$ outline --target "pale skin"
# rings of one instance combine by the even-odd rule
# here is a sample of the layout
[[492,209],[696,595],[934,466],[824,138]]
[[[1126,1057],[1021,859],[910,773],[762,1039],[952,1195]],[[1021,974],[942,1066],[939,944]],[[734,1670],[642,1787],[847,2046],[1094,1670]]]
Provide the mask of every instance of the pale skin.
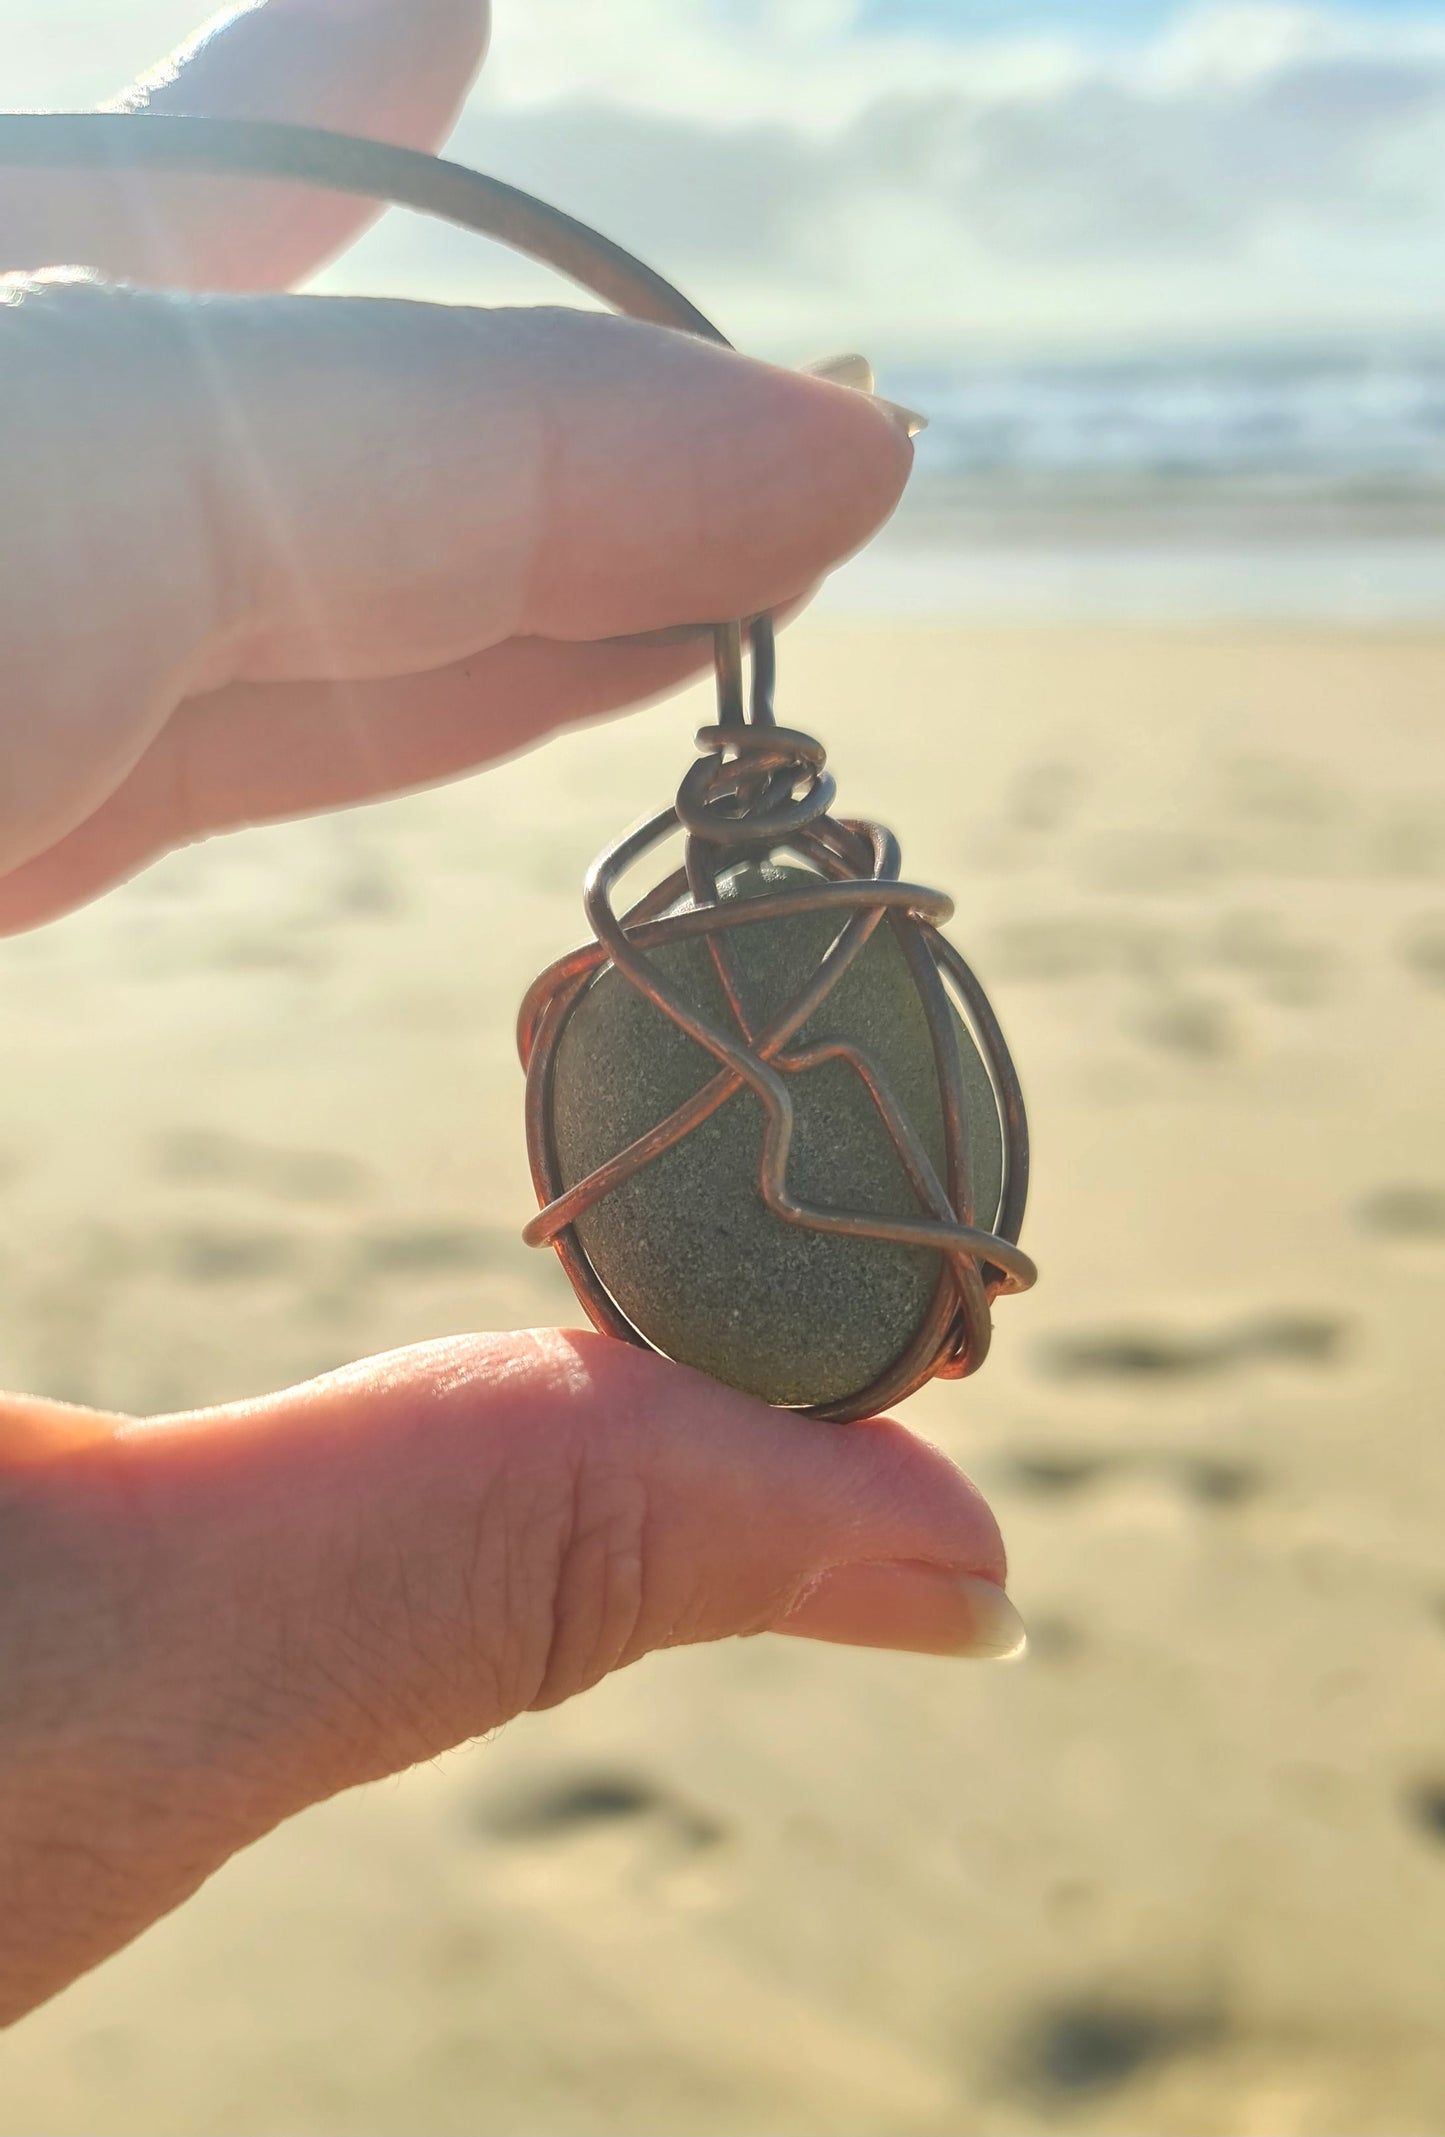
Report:
[[[707,645],[647,642],[684,624],[792,603],[888,516],[908,475],[911,451],[899,422],[861,394],[630,323],[565,311],[506,313],[279,296],[361,226],[357,204],[214,184],[95,190],[0,173],[0,400],[0,934],[43,925],[194,839],[363,801],[468,773],[563,726],[657,696],[697,669]],[[428,1344],[224,1411],[145,1421],[0,1396],[0,2020],[33,2008],[186,1898],[227,1858],[306,1805],[568,1698],[655,1648],[770,1631],[945,1655],[1003,1655],[1019,1645],[997,1524],[967,1479],[896,1424],[835,1428],[774,1413],[671,1364],[593,1335],[532,1330]],[[447,133],[487,44],[483,0],[268,0],[232,19],[140,94],[157,109],[296,119],[431,147]],[[112,280],[58,285],[33,271],[69,258]]]

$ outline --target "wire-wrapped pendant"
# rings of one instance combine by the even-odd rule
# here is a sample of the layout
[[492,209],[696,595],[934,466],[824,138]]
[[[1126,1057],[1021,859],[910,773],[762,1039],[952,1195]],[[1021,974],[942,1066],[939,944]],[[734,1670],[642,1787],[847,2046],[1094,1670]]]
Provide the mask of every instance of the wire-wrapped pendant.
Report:
[[[967,964],[937,930],[953,911],[946,896],[900,881],[900,848],[888,830],[831,814],[835,788],[817,742],[774,721],[772,627],[754,623],[752,704],[744,710],[740,627],[719,631],[719,721],[705,730],[675,803],[609,846],[589,872],[583,902],[595,939],[542,974],[524,1002],[518,1038],[528,1075],[527,1134],[540,1211],[524,1234],[531,1245],[553,1244],[593,1324],[768,1400],[841,1422],[872,1416],[934,1378],[976,1371],[989,1349],[992,1299],[1031,1285],[1035,1269],[1017,1245],[1027,1190],[1027,1130],[1017,1079],[991,1006]],[[621,878],[680,831],[683,862],[619,917],[613,899]]]

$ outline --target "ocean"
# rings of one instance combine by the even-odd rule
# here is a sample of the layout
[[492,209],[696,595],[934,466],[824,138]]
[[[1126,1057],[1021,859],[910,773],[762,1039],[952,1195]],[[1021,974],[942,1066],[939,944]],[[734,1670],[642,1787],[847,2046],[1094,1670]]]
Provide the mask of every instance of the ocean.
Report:
[[930,415],[909,497],[888,532],[829,584],[827,605],[868,612],[1137,621],[1233,619],[1445,624],[1445,343],[1428,346],[1209,352],[954,367],[897,365],[881,377],[882,390]]

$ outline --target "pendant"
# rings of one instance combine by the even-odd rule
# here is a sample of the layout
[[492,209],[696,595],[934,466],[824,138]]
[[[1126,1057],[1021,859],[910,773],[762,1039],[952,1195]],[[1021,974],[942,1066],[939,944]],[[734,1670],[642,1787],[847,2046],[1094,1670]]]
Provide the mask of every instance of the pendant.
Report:
[[[554,1247],[593,1325],[773,1403],[843,1423],[871,1417],[935,1377],[964,1377],[980,1367],[990,1345],[992,1300],[1031,1286],[1037,1272],[1018,1244],[1028,1187],[1027,1127],[1018,1081],[995,1016],[974,973],[939,930],[954,910],[946,896],[900,880],[900,846],[886,828],[833,814],[835,783],[813,738],[775,723],[773,627],[765,618],[717,632],[718,722],[704,729],[674,804],[625,834],[593,863],[583,897],[594,940],[548,969],[528,993],[519,1022],[529,1154],[540,1211],[524,1231],[528,1244]],[[622,915],[614,904],[619,879],[681,835],[681,861]],[[751,693],[744,697],[743,639],[752,643]]]

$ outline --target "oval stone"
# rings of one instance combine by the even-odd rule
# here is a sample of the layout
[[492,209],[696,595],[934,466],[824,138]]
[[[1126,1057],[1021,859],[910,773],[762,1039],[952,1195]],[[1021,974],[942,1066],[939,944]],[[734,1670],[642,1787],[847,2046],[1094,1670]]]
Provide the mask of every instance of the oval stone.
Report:
[[[862,1392],[901,1356],[927,1316],[943,1271],[937,1252],[820,1233],[778,1219],[761,1199],[759,1176],[764,1110],[746,1088],[576,1220],[577,1234],[601,1282],[634,1327],[662,1353],[775,1405],[799,1407],[838,1402]],[[563,1185],[570,1188],[673,1112],[717,1074],[718,1062],[609,965],[592,981],[563,1027],[554,1064],[553,1129]],[[936,1064],[924,1009],[894,930],[884,921],[792,1043],[845,1040],[870,1057],[946,1181],[947,1167]],[[787,1171],[790,1192],[808,1207],[900,1217],[917,1216],[921,1206],[872,1098],[850,1063],[833,1061],[789,1077],[796,1118]],[[802,993],[841,927],[837,909],[737,927],[727,936],[740,994],[755,1032],[773,1022]],[[978,1223],[992,1225],[1001,1195],[1002,1139],[992,1084],[970,1036],[955,1015],[966,1095]],[[705,942],[700,936],[647,952],[660,977],[696,1010],[730,1033],[739,1029]],[[750,897],[815,880],[802,870],[747,862],[723,878],[721,896]]]

